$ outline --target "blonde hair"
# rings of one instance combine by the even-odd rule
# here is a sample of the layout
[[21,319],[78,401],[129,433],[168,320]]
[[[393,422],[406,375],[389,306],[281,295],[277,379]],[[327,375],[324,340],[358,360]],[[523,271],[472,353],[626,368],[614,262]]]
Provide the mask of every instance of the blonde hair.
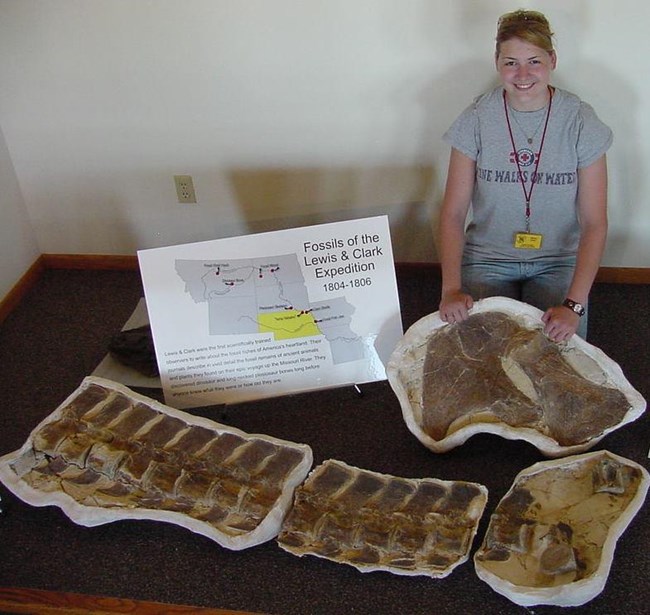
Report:
[[542,49],[549,53],[554,52],[553,43],[553,33],[551,30],[549,22],[541,12],[525,10],[518,10],[504,14],[499,18],[497,26],[496,45],[496,54],[499,55],[501,44],[513,38],[518,38],[526,42]]

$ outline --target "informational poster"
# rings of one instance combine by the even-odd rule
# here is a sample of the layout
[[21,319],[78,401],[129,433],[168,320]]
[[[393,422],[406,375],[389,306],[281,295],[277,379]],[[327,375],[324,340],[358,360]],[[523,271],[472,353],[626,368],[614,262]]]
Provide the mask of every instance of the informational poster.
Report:
[[218,404],[228,404],[310,390],[385,380],[384,365],[403,332],[387,216],[368,218],[140,251],[138,256],[163,390],[167,404],[179,409]]

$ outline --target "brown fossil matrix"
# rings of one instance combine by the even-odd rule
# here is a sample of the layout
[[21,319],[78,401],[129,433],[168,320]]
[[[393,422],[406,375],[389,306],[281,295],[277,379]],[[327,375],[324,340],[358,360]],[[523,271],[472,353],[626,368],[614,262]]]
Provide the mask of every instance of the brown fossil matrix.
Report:
[[36,428],[22,448],[0,460],[0,479],[22,499],[36,505],[58,504],[73,520],[84,525],[94,525],[123,518],[145,518],[173,522],[210,537],[228,548],[241,549],[274,537],[290,504],[295,486],[303,480],[313,463],[310,447],[260,435],[253,436],[232,428],[170,408],[104,379],[88,378],[61,406]]
[[382,570],[404,575],[424,575],[442,578],[467,559],[477,527],[487,501],[487,488],[475,483],[429,479],[407,479],[355,468],[340,461],[328,460],[314,470],[296,493],[294,506],[283,525],[278,541],[282,548],[299,556],[310,554],[353,566],[364,572]]
[[521,605],[551,604],[565,606],[578,606],[594,598],[605,587],[617,541],[643,504],[647,493],[650,476],[641,465],[606,451],[598,451],[551,461],[540,462],[521,472],[492,515],[483,543],[474,558],[476,573],[495,590]]
[[531,428],[551,438],[564,447],[586,442],[619,423],[630,409],[630,403],[621,391],[589,381],[572,367],[563,356],[560,347],[546,338],[540,329],[527,329],[506,314],[498,312],[483,312],[469,317],[466,321],[437,330],[428,340],[422,384],[423,430],[436,441],[471,423],[501,423],[518,428]]

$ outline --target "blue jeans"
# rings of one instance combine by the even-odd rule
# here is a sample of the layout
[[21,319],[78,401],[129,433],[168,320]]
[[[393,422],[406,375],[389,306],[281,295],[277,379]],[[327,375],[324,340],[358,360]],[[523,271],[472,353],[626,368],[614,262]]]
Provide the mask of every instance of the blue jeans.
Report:
[[[550,307],[560,305],[567,296],[567,292],[571,282],[575,266],[575,256],[562,259],[553,259],[517,262],[518,261],[488,261],[462,264],[462,281],[464,290],[476,300],[492,296],[502,296],[518,300],[534,306],[543,311]],[[577,334],[584,339],[586,338],[588,313],[580,318]]]

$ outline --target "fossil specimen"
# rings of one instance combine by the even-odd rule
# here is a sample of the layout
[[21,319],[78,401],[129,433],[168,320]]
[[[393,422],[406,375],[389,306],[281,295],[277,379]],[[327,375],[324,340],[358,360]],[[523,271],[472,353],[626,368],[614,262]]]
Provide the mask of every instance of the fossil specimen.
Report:
[[498,297],[476,302],[469,318],[461,323],[449,325],[441,321],[437,313],[424,317],[408,330],[392,354],[387,369],[388,379],[399,400],[407,426],[427,447],[436,452],[443,452],[461,444],[474,433],[488,432],[512,439],[526,439],[548,456],[559,456],[587,450],[608,433],[639,417],[645,409],[647,403],[625,378],[619,366],[598,349],[575,335],[568,343],[556,344],[544,336],[541,326],[541,311],[520,302]]
[[175,523],[212,539],[229,549],[242,549],[270,539],[277,535],[297,485],[303,481],[313,463],[310,447],[260,435],[249,435],[235,429],[167,407],[108,380],[88,377],[66,401],[34,429],[22,448],[0,459],[0,478],[18,497],[35,506],[58,505],[75,523],[90,526],[126,518],[159,520]]
[[406,479],[359,469],[339,461],[329,460],[312,471],[307,480],[296,492],[294,506],[284,523],[278,541],[281,547],[299,556],[310,554],[353,566],[364,572],[383,570],[402,575],[427,575],[433,577],[446,577],[456,566],[467,560],[472,541],[487,500],[487,488],[475,483],[429,479]]
[[476,572],[481,579],[514,602],[524,606],[543,604],[563,606],[578,606],[592,599],[602,591],[607,580],[617,541],[643,504],[650,480],[648,472],[640,465],[606,451],[599,451],[536,464],[521,472],[492,515],[483,543],[474,558]]

